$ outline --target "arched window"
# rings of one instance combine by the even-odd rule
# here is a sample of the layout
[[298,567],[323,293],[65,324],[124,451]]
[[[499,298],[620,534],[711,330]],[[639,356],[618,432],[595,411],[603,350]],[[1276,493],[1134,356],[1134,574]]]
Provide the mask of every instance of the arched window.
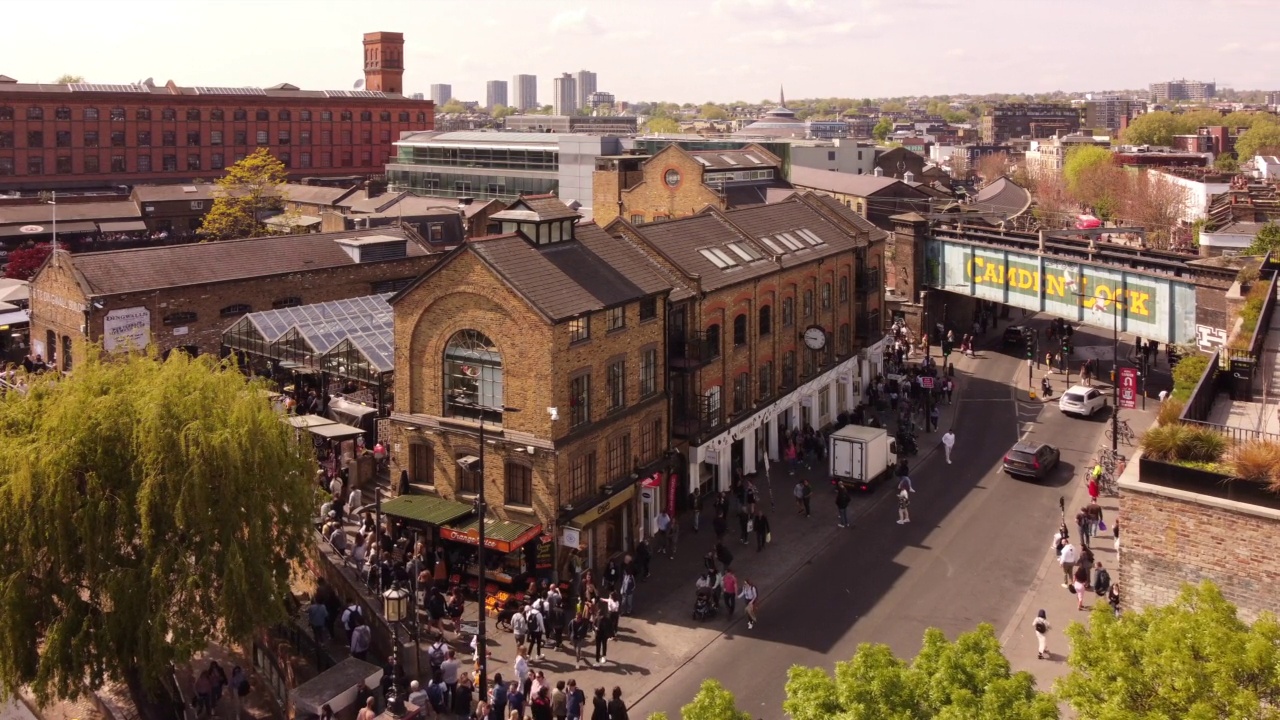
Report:
[[70,336],[62,336],[62,369],[65,371],[70,371],[72,367],[72,340]]
[[719,324],[713,324],[708,327],[705,333],[706,353],[706,358],[711,359],[718,358],[721,354],[721,337]]
[[759,308],[758,332],[760,336],[766,336],[770,334],[771,330],[771,306],[766,305]]
[[713,428],[717,427],[721,424],[722,400],[720,386],[715,386],[708,389],[704,395],[704,423],[707,428]]
[[446,415],[501,423],[504,396],[503,391],[503,369],[502,356],[492,341],[482,333],[469,329],[456,332],[446,346],[443,367]]
[[733,329],[733,341],[735,346],[741,346],[747,344],[748,328],[748,323],[746,314],[739,314],[734,318]]

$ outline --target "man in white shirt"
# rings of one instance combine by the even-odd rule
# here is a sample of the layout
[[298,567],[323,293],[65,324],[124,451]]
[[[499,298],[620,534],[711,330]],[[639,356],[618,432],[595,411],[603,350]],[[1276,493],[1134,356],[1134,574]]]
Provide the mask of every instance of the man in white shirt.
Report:
[[668,551],[668,534],[671,522],[671,519],[665,509],[661,511],[656,520],[657,531],[655,539],[658,552],[665,555]]
[[955,441],[955,436],[953,431],[949,429],[946,433],[944,433],[941,439],[944,449],[947,464],[952,464],[951,454]]
[[426,691],[421,689],[419,681],[413,680],[410,684],[410,690],[407,701],[419,708],[426,708],[428,704],[428,695]]
[[1073,581],[1073,567],[1078,558],[1077,549],[1068,541],[1063,546],[1059,553],[1058,560],[1064,572],[1064,580],[1063,587],[1069,587]]
[[347,512],[349,516],[354,518],[356,511],[363,503],[363,497],[361,489],[357,488],[353,488],[349,494],[347,500]]

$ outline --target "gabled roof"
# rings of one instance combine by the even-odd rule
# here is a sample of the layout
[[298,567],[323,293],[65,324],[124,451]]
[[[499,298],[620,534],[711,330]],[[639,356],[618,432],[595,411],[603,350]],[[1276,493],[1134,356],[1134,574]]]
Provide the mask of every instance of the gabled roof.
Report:
[[896,178],[868,174],[857,175],[792,165],[790,179],[793,185],[835,193],[860,197],[871,197],[883,192],[895,185],[900,185],[923,197],[927,195],[912,188]]
[[561,201],[553,194],[543,194],[541,195],[528,195],[522,196],[500,213],[495,214],[495,219],[507,212],[530,212],[534,215],[533,219],[540,222],[544,221],[568,219],[581,217],[580,214]]
[[195,183],[197,184],[174,185],[141,185],[133,187],[132,196],[139,202],[161,202],[191,200],[209,200],[215,197],[216,185],[209,183]]
[[360,188],[357,184],[347,188],[320,186],[289,183],[280,186],[279,190],[282,196],[288,201],[308,204],[328,206],[337,205],[340,201],[348,198]]
[[222,282],[359,264],[336,241],[347,239],[359,240],[382,236],[408,241],[406,250],[409,257],[421,257],[429,254],[412,231],[397,226],[341,232],[295,235],[276,235],[257,238],[75,254],[69,258],[89,295],[107,295]]
[[832,196],[818,193],[806,192],[798,196],[804,201],[830,217],[834,216],[854,227],[859,231],[867,234],[871,242],[887,239],[888,232],[878,227],[858,213],[848,207]]
[[[57,218],[59,222],[128,219],[140,218],[142,213],[133,201],[125,200],[101,202],[72,202],[60,199],[57,205]],[[33,203],[31,204],[0,206],[0,225],[35,223],[52,223],[54,206],[46,203]]]

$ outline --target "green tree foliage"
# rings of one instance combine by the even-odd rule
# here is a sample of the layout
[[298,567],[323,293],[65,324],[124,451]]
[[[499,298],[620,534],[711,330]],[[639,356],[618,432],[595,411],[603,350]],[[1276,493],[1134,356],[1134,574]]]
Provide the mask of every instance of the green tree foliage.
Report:
[[878,141],[882,142],[893,129],[893,122],[887,117],[882,117],[874,127],[872,131],[873,138]]
[[1280,256],[1280,226],[1274,222],[1267,222],[1258,232],[1253,241],[1244,254],[1249,255],[1264,255],[1270,252]]
[[1059,717],[1057,705],[1050,695],[1036,691],[1033,677],[1027,672],[1012,673],[992,626],[983,623],[974,631],[960,635],[955,642],[948,642],[940,629],[926,630],[922,652],[910,663],[895,657],[887,645],[863,643],[850,661],[837,662],[834,677],[821,668],[794,667],[789,671],[783,708],[793,720],[869,720],[923,718],[942,720],[1049,720]]
[[1132,120],[1122,136],[1125,143],[1137,145],[1170,145],[1175,134],[1182,134],[1185,127],[1181,121],[1172,113],[1165,111],[1158,111],[1144,114]]
[[263,223],[264,213],[282,208],[280,188],[287,180],[287,172],[283,164],[264,148],[260,148],[251,155],[232,165],[223,177],[216,181],[215,199],[199,230],[200,235],[219,239],[257,237],[271,233],[270,228]]
[[290,573],[309,541],[309,517],[316,499],[314,458],[267,403],[260,383],[248,381],[238,369],[206,355],[193,359],[176,352],[164,362],[140,352],[106,360],[93,345],[76,349],[75,371],[66,377],[53,373],[30,379],[30,391],[0,396],[0,696],[29,685],[40,701],[71,697],[109,681],[125,681],[139,698],[175,662],[185,661],[212,641],[241,640],[258,628],[283,620]]
[[680,132],[679,124],[672,118],[664,116],[654,116],[647,121],[644,126],[645,132],[655,134],[672,134]]
[[451,98],[438,109],[438,113],[455,114],[466,113],[466,107],[457,98]]
[[[681,720],[752,720],[751,715],[737,709],[733,695],[716,680],[707,678],[702,684],[699,691],[692,701],[681,708]],[[666,713],[653,713],[646,720],[667,720]]]
[[724,120],[728,118],[728,113],[721,107],[709,102],[702,105],[699,111],[701,117],[708,120]]
[[1114,165],[1111,151],[1101,146],[1081,146],[1070,150],[1064,161],[1063,173],[1069,193],[1078,201],[1090,206],[1102,218],[1112,217],[1121,205],[1123,192],[1122,186],[1126,179],[1121,171]]
[[1236,153],[1239,158],[1250,159],[1258,155],[1268,155],[1280,152],[1280,124],[1269,122],[1259,122],[1238,137],[1236,145]]
[[81,75],[63,74],[54,80],[52,84],[68,84],[85,83],[85,78]]
[[495,119],[500,119],[517,113],[514,107],[498,104],[491,108],[491,116]]
[[1236,157],[1233,153],[1223,153],[1216,157],[1214,163],[1214,168],[1220,172],[1229,173],[1233,173],[1237,172],[1239,168],[1239,164]]
[[1197,587],[1185,585],[1174,604],[1114,616],[1104,603],[1096,603],[1087,626],[1075,622],[1065,631],[1071,641],[1070,672],[1057,682],[1057,693],[1075,709],[1083,720],[1125,719],[1142,720],[1280,719],[1280,624],[1268,613],[1249,626],[1237,617],[1236,608],[1208,581]]

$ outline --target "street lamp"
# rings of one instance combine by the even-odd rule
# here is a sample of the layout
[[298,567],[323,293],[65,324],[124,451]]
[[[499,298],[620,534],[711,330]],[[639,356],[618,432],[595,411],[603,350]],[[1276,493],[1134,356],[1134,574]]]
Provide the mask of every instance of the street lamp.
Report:
[[[400,624],[408,614],[408,604],[409,594],[396,583],[382,594],[384,608],[384,616],[392,628],[393,642],[393,647],[397,668],[401,668],[400,657],[400,645],[398,633]],[[389,712],[396,717],[401,717],[405,714],[406,710],[401,691],[397,684],[398,678],[394,677],[390,679],[388,705]]]
[[52,205],[52,240],[51,249],[56,252],[57,245],[56,222],[57,224],[56,209],[57,204],[56,199],[56,191],[50,191],[47,193],[41,193],[40,197],[43,202]]
[[478,621],[477,628],[477,659],[479,666],[479,694],[481,698],[487,697],[487,671],[486,618],[487,612],[486,597],[485,555],[487,507],[485,499],[486,484],[484,467],[486,446],[485,433],[485,412],[518,413],[520,409],[503,406],[493,407],[479,406],[479,447],[477,459],[468,463],[459,458],[458,463],[463,470],[478,474],[479,479],[475,506],[479,519],[478,523],[477,574]]
[[1119,296],[1118,289],[1109,297],[1076,293],[1077,297],[1087,297],[1093,299],[1093,309],[1097,310],[1109,303],[1113,317],[1113,353],[1111,373],[1112,388],[1113,392],[1111,421],[1112,427],[1111,447],[1113,456],[1118,453],[1119,429],[1119,393],[1118,370],[1119,353],[1118,348],[1118,330],[1119,312],[1124,302]]

